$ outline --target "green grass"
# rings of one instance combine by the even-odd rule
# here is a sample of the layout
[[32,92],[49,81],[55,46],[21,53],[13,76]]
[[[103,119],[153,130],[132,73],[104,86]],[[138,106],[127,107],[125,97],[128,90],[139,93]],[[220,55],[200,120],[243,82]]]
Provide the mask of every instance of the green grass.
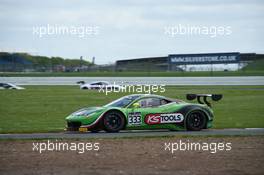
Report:
[[16,72],[0,73],[0,78],[1,76],[6,77],[55,77],[107,77],[180,77],[185,76],[183,77],[188,77],[219,76],[264,76],[264,70],[250,70],[248,71],[232,71],[226,72],[222,71],[210,72],[205,71],[199,72],[137,72],[139,71],[131,72],[52,72],[54,73],[46,72],[38,72],[30,73]]
[[[0,90],[0,133],[29,132],[51,132],[62,131],[65,125],[65,117],[72,112],[80,108],[87,106],[99,106],[107,103],[126,94],[123,93],[112,93],[106,96],[105,94],[94,91],[90,91],[80,90],[78,86],[25,86],[27,90]],[[220,93],[224,94],[223,100],[213,103],[215,114],[214,128],[237,128],[264,127],[264,110],[263,106],[264,96],[264,86],[176,86],[166,87],[166,92],[162,94],[169,97],[185,99],[185,93]]]

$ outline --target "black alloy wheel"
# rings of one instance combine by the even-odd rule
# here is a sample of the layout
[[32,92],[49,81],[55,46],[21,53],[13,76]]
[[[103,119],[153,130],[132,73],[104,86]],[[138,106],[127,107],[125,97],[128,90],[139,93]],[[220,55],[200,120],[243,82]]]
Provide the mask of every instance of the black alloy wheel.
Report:
[[109,112],[104,115],[103,122],[104,127],[105,131],[110,132],[117,132],[122,129],[124,128],[125,122],[123,114],[119,113],[121,112],[115,111],[111,111]]
[[189,113],[187,117],[186,126],[188,130],[195,131],[199,131],[204,128],[205,128],[206,124],[206,118],[205,114],[201,111],[193,111]]

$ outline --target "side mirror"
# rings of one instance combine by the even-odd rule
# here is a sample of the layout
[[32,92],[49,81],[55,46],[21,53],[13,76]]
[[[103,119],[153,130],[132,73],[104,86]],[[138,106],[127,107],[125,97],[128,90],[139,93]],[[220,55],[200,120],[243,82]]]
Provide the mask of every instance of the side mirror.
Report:
[[137,102],[135,103],[133,103],[132,108],[140,108],[140,104]]

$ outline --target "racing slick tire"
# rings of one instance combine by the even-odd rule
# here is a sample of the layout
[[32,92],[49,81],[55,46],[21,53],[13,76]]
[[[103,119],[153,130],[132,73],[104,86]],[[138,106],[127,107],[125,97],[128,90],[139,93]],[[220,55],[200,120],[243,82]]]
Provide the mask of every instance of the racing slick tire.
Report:
[[92,128],[91,133],[97,133],[101,131],[100,129],[93,129]]
[[206,116],[202,111],[198,110],[193,110],[195,111],[191,111],[187,116],[186,125],[187,130],[194,131],[199,131],[204,128],[205,128],[207,120]]
[[110,111],[106,113],[103,118],[103,126],[105,131],[110,132],[119,132],[120,130],[124,128],[125,124],[125,120],[124,116],[121,112],[117,111]]

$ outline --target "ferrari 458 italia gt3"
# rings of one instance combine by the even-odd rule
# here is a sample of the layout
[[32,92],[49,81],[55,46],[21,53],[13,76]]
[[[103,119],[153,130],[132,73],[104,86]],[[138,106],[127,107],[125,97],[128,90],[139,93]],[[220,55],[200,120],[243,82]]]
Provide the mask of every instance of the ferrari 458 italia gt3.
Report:
[[184,101],[176,99],[173,99],[162,96],[150,94],[135,94],[131,95],[125,96],[101,107],[89,107],[81,109],[73,113],[66,118],[67,126],[67,130],[74,131],[91,131],[96,132],[102,130],[109,132],[117,132],[126,129],[158,129],[181,130],[186,130],[199,131],[199,130],[212,127],[212,122],[214,117],[211,105],[206,98],[210,97],[212,100],[217,101],[221,99],[223,95],[217,94],[187,94],[187,99],[192,100],[197,99],[199,103],[188,103]]

